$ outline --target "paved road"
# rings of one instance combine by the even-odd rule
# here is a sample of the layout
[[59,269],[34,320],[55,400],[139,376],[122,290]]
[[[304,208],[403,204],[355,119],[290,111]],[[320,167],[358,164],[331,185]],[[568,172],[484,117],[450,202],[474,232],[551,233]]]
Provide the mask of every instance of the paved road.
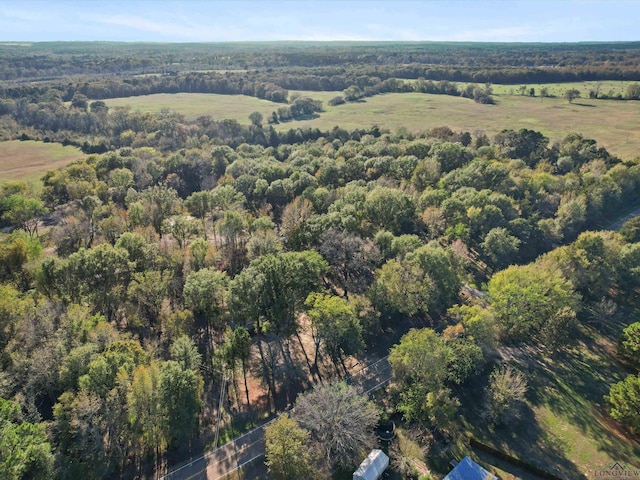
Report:
[[[232,441],[182,465],[176,467],[163,477],[163,480],[214,480],[221,479],[235,470],[264,456],[264,428],[274,420],[270,420],[264,424],[246,433]],[[362,393],[371,393],[390,381],[392,374],[391,368],[387,356],[368,365],[346,379],[347,383],[354,386]]]

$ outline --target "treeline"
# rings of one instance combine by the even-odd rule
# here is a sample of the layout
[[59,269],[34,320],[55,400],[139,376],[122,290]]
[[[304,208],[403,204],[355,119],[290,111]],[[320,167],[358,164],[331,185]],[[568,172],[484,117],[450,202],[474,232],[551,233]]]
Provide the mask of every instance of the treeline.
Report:
[[[292,129],[278,133],[272,126],[263,126],[263,116],[256,111],[248,117],[252,124],[244,125],[235,120],[226,119],[218,121],[208,116],[202,116],[191,122],[185,121],[184,116],[170,111],[163,111],[157,114],[132,111],[127,108],[110,109],[103,101],[91,102],[79,93],[68,106],[58,98],[48,101],[32,102],[26,99],[12,100],[0,100],[0,139],[40,140],[46,142],[56,142],[81,148],[84,153],[102,153],[122,147],[152,147],[165,151],[194,147],[211,142],[230,145],[234,147],[244,143],[250,143],[265,146],[277,146],[281,143],[295,143],[324,136],[343,138],[374,132],[379,135],[377,127],[349,132],[336,126],[332,133],[323,132],[316,128]],[[290,103],[278,108],[267,120],[270,124],[311,117],[322,109],[322,103],[307,97],[292,96]]]
[[[98,42],[14,44],[7,43],[0,46],[0,80],[50,79],[74,76],[117,76],[154,73],[174,73],[191,70],[232,69],[248,70],[274,68],[301,72],[318,67],[357,69],[364,67],[380,70],[380,74],[366,73],[384,78],[417,78],[421,76],[435,80],[511,83],[531,83],[590,80],[592,75],[605,79],[637,79],[640,50],[638,42],[571,44],[513,44],[446,42],[380,42],[364,43],[334,42],[330,44],[319,42],[278,43],[176,44],[172,45]],[[471,79],[475,71],[480,76]]]
[[[234,146],[244,143],[249,143],[275,147],[282,143],[295,143],[328,135],[316,129],[292,129],[286,132],[276,132],[271,125],[264,128],[263,123],[273,124],[312,117],[322,110],[322,102],[307,97],[285,93],[285,103],[265,119],[255,111],[249,118],[251,125],[242,125],[236,120],[215,121],[209,116],[202,116],[191,122],[187,122],[182,115],[167,111],[158,114],[133,112],[126,108],[111,109],[101,100],[91,101],[84,93],[75,92],[70,86],[64,96],[58,88],[44,87],[28,87],[31,94],[16,99],[11,98],[26,89],[14,90],[9,98],[0,99],[0,116],[3,120],[0,130],[0,139],[34,139],[78,146],[86,153],[102,153],[116,148],[149,146],[165,150],[196,146],[211,139]],[[342,96],[335,97],[328,104],[334,105],[388,92],[408,92],[412,91],[468,97],[480,103],[492,103],[491,86],[468,85],[463,89],[448,81],[434,82],[422,79],[412,83],[396,79],[388,79],[372,86],[361,88],[354,84],[345,89]],[[350,137],[352,133],[340,132],[341,138]],[[63,100],[73,93],[67,105]]]
[[[72,101],[76,95],[82,95],[90,100],[98,100],[164,93],[211,93],[229,95],[247,95],[279,103],[287,103],[289,99],[289,90],[342,91],[357,87],[362,96],[371,96],[383,93],[399,93],[415,91],[426,93],[457,95],[465,94],[465,89],[444,79],[438,81],[426,80],[424,76],[416,77],[417,82],[408,82],[399,78],[391,77],[381,78],[375,75],[345,74],[334,74],[330,72],[325,76],[306,75],[299,77],[292,77],[287,74],[280,75],[256,73],[224,74],[209,72],[133,78],[103,81],[97,80],[89,80],[61,85],[53,84],[49,85],[8,87],[0,90],[0,99],[11,100],[26,99],[31,102],[51,101],[57,99],[67,102]],[[348,92],[344,92],[345,97],[353,96]]]

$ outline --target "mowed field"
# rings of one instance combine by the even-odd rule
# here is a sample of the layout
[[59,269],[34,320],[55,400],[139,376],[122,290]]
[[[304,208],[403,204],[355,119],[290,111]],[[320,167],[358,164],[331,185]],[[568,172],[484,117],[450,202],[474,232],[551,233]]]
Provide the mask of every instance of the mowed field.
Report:
[[183,115],[189,120],[193,120],[202,115],[210,115],[214,120],[233,119],[245,124],[249,123],[248,116],[254,111],[260,112],[265,118],[284,104],[277,103],[248,96],[239,95],[201,94],[191,93],[178,93],[174,94],[157,94],[132,97],[109,99],[104,101],[110,108],[117,107],[129,107],[134,111],[157,113],[165,107]]
[[46,143],[35,141],[25,141],[13,140],[0,142],[0,182],[7,180],[22,180],[38,185],[41,176],[49,170],[56,169],[86,156],[78,148],[71,146],[63,146],[57,143]]

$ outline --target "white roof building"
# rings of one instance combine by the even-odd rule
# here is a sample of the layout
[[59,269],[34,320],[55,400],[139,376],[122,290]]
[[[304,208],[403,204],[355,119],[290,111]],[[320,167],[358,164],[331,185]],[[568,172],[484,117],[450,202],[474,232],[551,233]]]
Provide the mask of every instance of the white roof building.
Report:
[[467,456],[465,456],[456,466],[443,480],[497,480],[497,477],[487,471]]
[[378,480],[389,465],[389,458],[382,450],[374,449],[370,453],[366,459],[362,462],[357,470],[353,474],[353,480]]

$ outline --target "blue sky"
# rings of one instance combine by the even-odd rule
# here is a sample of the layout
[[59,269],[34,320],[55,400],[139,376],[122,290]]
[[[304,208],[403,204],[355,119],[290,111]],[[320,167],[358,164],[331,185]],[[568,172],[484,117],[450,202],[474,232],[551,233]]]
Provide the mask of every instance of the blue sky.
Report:
[[640,0],[541,0],[535,1],[495,0],[401,0],[397,1],[333,0],[318,1],[290,0],[271,1],[175,0],[110,0],[0,0],[0,41],[108,40],[116,41],[195,42],[282,40],[346,40],[519,41],[571,42],[576,41],[619,41],[640,40]]

